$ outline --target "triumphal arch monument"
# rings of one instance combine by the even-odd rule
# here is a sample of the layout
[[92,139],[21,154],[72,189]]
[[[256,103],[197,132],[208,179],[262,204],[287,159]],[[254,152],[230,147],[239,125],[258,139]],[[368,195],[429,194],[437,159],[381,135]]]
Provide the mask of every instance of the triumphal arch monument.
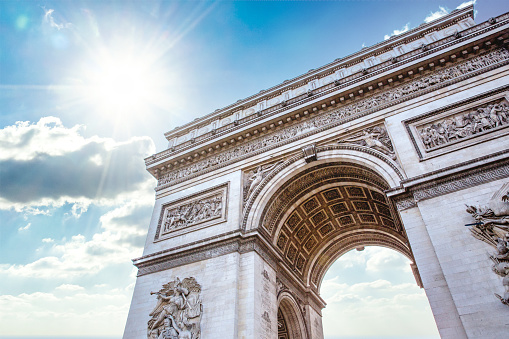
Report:
[[321,282],[329,266],[344,253],[369,244],[391,248],[409,258],[417,284],[426,291],[441,338],[506,338],[509,330],[509,56],[509,13],[475,24],[472,5],[428,23],[258,93],[166,133],[169,148],[145,159],[148,171],[158,180],[155,204],[143,255],[133,260],[139,272],[123,338],[201,338],[308,339],[323,338],[321,313],[326,304],[320,295]]

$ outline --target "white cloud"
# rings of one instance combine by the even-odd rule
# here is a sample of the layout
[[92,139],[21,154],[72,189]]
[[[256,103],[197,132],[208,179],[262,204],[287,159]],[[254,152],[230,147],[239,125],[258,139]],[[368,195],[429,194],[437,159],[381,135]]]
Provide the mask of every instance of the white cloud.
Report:
[[46,279],[51,280],[74,279],[86,276],[94,276],[104,269],[113,265],[130,265],[130,260],[134,257],[141,254],[146,235],[146,228],[148,224],[154,200],[143,200],[133,199],[101,216],[100,221],[103,231],[95,234],[88,240],[81,234],[73,236],[70,240],[55,241],[51,239],[43,242],[50,244],[49,254],[30,263],[6,265],[0,266],[0,273],[13,277]]
[[0,148],[7,151],[0,153],[1,182],[0,197],[0,209],[12,209],[30,214],[51,214],[51,208],[58,208],[67,203],[73,204],[70,213],[77,219],[92,204],[114,205],[127,196],[139,190],[151,191],[155,181],[145,170],[143,158],[156,150],[151,139],[147,137],[135,137],[123,142],[117,142],[109,138],[92,137],[86,138],[81,134],[83,126],[65,127],[59,119],[54,117],[43,117],[36,123],[22,122],[0,129]]
[[69,28],[73,25],[70,23],[66,23],[64,22],[59,24],[55,22],[55,20],[53,17],[54,9],[49,9],[47,10],[43,8],[45,13],[44,16],[43,22],[48,25],[52,28],[57,28],[55,29],[60,30],[64,28]]
[[[0,326],[3,335],[49,336],[47,337],[74,335],[78,332],[82,336],[115,336],[123,331],[131,297],[132,290],[118,289],[105,290],[100,293],[85,292],[79,285],[60,285],[54,293],[47,293],[37,292],[29,294],[25,293],[17,295],[0,295]],[[31,323],[27,326],[27,320]]]
[[29,229],[31,225],[31,223],[28,223],[26,226],[18,228],[18,231],[24,231]]
[[384,40],[390,39],[393,36],[401,34],[407,32],[409,29],[409,23],[405,24],[400,30],[396,29],[389,35],[385,35],[384,38]]
[[428,23],[435,20],[440,18],[448,14],[450,12],[444,7],[440,6],[438,11],[432,12],[423,20],[427,23]]
[[55,288],[55,290],[66,291],[73,291],[84,290],[84,287],[83,287],[79,285],[71,284],[63,284]]
[[53,243],[54,241],[54,239],[48,238],[43,238],[42,241],[44,243]]

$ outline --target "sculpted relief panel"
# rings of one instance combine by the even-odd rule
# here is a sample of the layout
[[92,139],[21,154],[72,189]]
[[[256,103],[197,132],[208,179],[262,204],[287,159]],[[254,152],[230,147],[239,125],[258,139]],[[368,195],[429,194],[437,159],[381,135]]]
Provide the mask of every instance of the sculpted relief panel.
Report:
[[509,102],[507,98],[508,85],[496,90],[465,100],[453,105],[405,121],[407,129],[421,159],[424,159],[473,144],[489,140],[508,133],[509,119]]
[[159,291],[150,293],[157,295],[157,303],[153,310],[149,315],[152,317],[148,322],[147,335],[148,339],[201,339],[200,326],[201,318],[203,311],[203,305],[200,297],[201,287],[193,277],[182,279],[182,281],[178,278],[175,280],[163,285]]
[[396,160],[396,154],[395,154],[391,140],[384,126],[375,126],[363,130],[359,133],[344,139],[340,140],[339,143],[353,143],[375,149],[389,156],[394,160]]
[[354,119],[412,98],[475,75],[481,70],[486,70],[506,64],[509,59],[509,53],[506,49],[500,48],[468,59],[462,62],[442,69],[429,74],[418,77],[411,81],[342,106],[338,108],[330,110],[280,129],[245,142],[239,146],[235,146],[167,172],[159,176],[157,191],[172,184],[186,180],[190,178],[222,167],[233,162],[243,159],[321,131],[338,125]]
[[483,207],[467,206],[467,211],[475,219],[475,223],[467,225],[472,227],[470,229],[472,236],[487,243],[492,246],[495,250],[489,257],[493,261],[492,271],[503,278],[502,283],[505,290],[503,295],[494,294],[504,304],[509,306],[509,183],[507,183],[497,192],[496,192],[489,202],[487,207]]
[[186,231],[208,226],[221,222],[226,221],[226,212],[228,189],[228,184],[225,184],[180,200],[169,203],[162,206],[160,217],[156,233],[155,240],[167,238],[176,235],[182,234],[181,230]]

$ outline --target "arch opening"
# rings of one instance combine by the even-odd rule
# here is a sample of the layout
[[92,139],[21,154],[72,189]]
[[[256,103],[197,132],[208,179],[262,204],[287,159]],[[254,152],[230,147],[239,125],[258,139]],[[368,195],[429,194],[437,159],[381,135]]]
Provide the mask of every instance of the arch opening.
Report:
[[415,284],[411,266],[412,262],[405,256],[391,249],[377,246],[357,247],[340,256],[328,269],[320,285],[320,295],[328,305],[322,310],[324,338],[359,336],[368,338],[387,337],[402,337],[411,338],[415,337],[440,338],[425,291]]

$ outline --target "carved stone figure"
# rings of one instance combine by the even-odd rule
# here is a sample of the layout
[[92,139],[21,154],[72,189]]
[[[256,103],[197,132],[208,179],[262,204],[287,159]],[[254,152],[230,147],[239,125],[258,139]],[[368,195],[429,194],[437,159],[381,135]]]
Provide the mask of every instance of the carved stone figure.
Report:
[[339,143],[347,142],[348,143],[353,143],[375,149],[389,156],[395,160],[396,158],[395,152],[393,150],[392,144],[390,139],[385,128],[381,126],[377,126],[363,130],[360,134],[358,134],[353,136],[339,141]]
[[247,201],[253,192],[267,175],[280,164],[284,161],[280,161],[275,163],[267,165],[262,165],[258,166],[255,170],[248,172],[244,184],[244,202]]
[[491,199],[488,207],[483,208],[472,206],[468,206],[466,211],[472,215],[476,222],[475,224],[471,224],[471,232],[474,237],[487,243],[494,247],[497,250],[489,257],[494,263],[492,268],[495,273],[503,278],[502,283],[505,289],[504,295],[494,294],[503,303],[509,306],[509,211],[508,195],[509,183],[506,183]]
[[200,323],[203,310],[202,303],[200,297],[201,287],[196,281],[194,277],[181,280],[179,278],[164,285],[159,292],[150,292],[157,295],[157,303],[153,311],[149,314],[152,318],[148,322],[148,332],[147,337],[150,339],[154,338],[163,339],[200,339]]
[[503,99],[490,104],[472,109],[466,112],[459,113],[440,121],[436,121],[421,128],[419,134],[425,149],[430,149],[478,134],[486,132],[509,124],[509,107]]

